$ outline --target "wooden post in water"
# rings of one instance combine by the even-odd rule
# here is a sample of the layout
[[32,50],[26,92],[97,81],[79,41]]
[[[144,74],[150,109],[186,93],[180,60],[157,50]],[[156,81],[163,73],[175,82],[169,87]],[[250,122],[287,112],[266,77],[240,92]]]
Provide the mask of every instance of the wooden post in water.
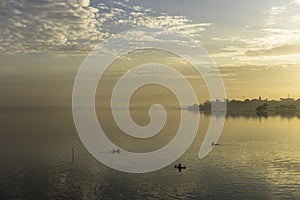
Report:
[[72,146],[72,165],[74,161],[74,148]]

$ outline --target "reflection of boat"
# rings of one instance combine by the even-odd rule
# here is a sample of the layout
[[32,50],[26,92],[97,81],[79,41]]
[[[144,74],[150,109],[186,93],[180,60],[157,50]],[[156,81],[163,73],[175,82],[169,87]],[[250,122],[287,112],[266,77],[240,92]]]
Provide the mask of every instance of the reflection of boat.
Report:
[[265,111],[256,111],[257,116],[259,117],[263,117],[267,118],[268,117],[268,113]]
[[181,165],[181,163],[179,163],[179,164],[174,166],[174,167],[176,170],[177,168],[180,173],[182,169],[186,169],[186,167]]

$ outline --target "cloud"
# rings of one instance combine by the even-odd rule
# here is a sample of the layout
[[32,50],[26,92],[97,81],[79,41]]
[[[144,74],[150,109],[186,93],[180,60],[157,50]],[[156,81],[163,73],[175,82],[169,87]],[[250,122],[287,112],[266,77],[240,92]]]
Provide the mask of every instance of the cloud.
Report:
[[285,45],[278,46],[268,49],[264,49],[256,51],[253,51],[249,50],[245,53],[249,56],[278,56],[287,55],[300,54],[300,44],[283,44]]
[[294,0],[293,3],[300,6],[300,0]]
[[300,21],[300,16],[292,16],[291,18],[291,22],[295,24],[299,23]]
[[[216,58],[220,58],[231,57],[240,56],[244,54],[244,48],[239,47],[235,46],[227,46],[221,49],[223,50],[220,52],[211,54],[212,57]],[[226,39],[225,41],[227,41]]]
[[9,54],[22,53],[20,54],[29,53],[66,54],[87,54],[97,44],[110,36],[122,31],[132,28],[144,26],[154,28],[163,28],[187,34],[198,39],[201,37],[200,32],[210,25],[209,23],[202,23],[196,24],[186,17],[179,15],[170,15],[156,12],[150,9],[136,5],[132,5],[129,1],[104,1],[101,3],[90,2],[89,0],[59,0],[55,1],[45,0],[33,0],[29,1],[23,0],[8,0],[0,2],[0,52]]
[[195,23],[189,19],[185,16],[179,15],[169,15],[165,13],[160,13],[156,12],[151,9],[132,5],[120,2],[114,2],[109,5],[105,5],[105,3],[100,3],[98,6],[103,14],[100,14],[100,17],[107,18],[107,11],[109,14],[110,19],[107,19],[106,22],[107,27],[111,29],[114,27],[122,27],[122,25],[128,28],[140,27],[159,28],[163,28],[169,30],[176,31],[185,34],[198,38],[201,36],[201,32],[205,30],[207,27],[213,25],[210,23]]
[[[296,69],[298,70],[300,66],[296,64],[276,64],[260,63],[260,64],[249,62],[234,62],[236,63],[222,64],[219,67],[220,71],[224,72],[233,73],[246,73],[249,71],[259,71],[262,69],[268,70],[275,69]],[[240,70],[243,69],[245,70]]]
[[235,41],[241,42],[245,42],[246,40],[241,38],[237,36],[228,36],[230,37],[223,38],[219,37],[215,37],[211,38],[211,40],[216,41],[222,41],[237,42]]
[[299,65],[295,64],[278,64],[270,63],[272,64],[267,63],[263,63],[243,62],[234,62],[236,63],[220,64],[218,68],[219,69],[223,79],[226,81],[227,80],[235,80],[235,83],[239,82],[237,81],[242,81],[241,77],[249,77],[254,75],[252,74],[263,74],[267,75],[270,71],[276,71],[274,72],[283,71],[293,71],[298,73],[299,71]]
[[274,6],[272,7],[266,12],[267,16],[266,22],[266,26],[268,26],[276,24],[277,21],[281,19],[276,18],[278,15],[284,12],[285,12],[286,8],[287,7],[281,6]]
[[84,0],[56,1],[44,1],[34,0],[30,1],[22,0],[9,0],[4,3],[1,8],[0,21],[1,32],[0,33],[0,45],[5,52],[12,53],[22,53],[41,52],[46,51],[50,52],[55,51],[65,51],[69,49],[81,49],[77,46],[80,42],[84,44],[88,41],[92,41],[101,39],[107,36],[108,33],[101,31],[101,27],[97,27],[99,23],[97,22],[98,10],[88,6],[90,1]]
[[226,46],[222,48],[220,52],[214,53],[212,56],[216,58],[230,58],[231,60],[239,61],[264,62],[268,61],[275,62],[285,62],[300,63],[299,58],[297,62],[296,55],[299,55],[300,33],[300,20],[299,7],[295,6],[295,0],[282,6],[271,6],[265,13],[265,23],[261,26],[247,26],[242,32],[247,34],[236,36],[231,36],[223,38],[216,37],[212,40],[226,43]]

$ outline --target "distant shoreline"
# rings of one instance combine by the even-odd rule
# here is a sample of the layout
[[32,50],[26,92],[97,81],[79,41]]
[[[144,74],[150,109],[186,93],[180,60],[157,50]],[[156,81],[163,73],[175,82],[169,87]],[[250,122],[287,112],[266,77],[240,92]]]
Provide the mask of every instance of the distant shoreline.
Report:
[[206,101],[203,103],[198,105],[196,104],[192,105],[188,107],[188,110],[195,110],[199,109],[202,111],[211,111],[212,105],[213,104],[222,104],[226,103],[227,107],[227,112],[238,111],[245,111],[250,112],[248,111],[263,112],[291,112],[300,111],[300,97],[299,99],[287,98],[282,98],[279,100],[272,100],[264,99],[258,98],[260,99],[245,99],[244,101],[238,100],[232,99],[234,100],[229,100],[227,99],[222,101],[220,100],[210,101]]
[[289,118],[295,117],[300,118],[300,99],[286,98],[282,98],[279,100],[273,100],[263,99],[259,98],[260,99],[247,99],[243,101],[239,100],[228,100],[222,101],[218,100],[214,101],[206,101],[200,105],[195,104],[188,107],[187,110],[194,112],[199,111],[205,115],[221,115],[221,113],[216,112],[212,111],[212,104],[222,104],[226,103],[227,107],[226,114],[227,117],[237,117],[241,116],[252,117],[260,117],[279,116]]

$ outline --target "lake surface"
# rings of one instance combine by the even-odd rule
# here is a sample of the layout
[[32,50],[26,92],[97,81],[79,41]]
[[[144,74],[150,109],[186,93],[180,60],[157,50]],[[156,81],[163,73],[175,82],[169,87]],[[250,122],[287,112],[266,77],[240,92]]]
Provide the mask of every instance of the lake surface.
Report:
[[[269,117],[243,116],[242,115],[227,117],[224,129],[219,140],[220,145],[215,147],[208,156],[202,159],[198,159],[198,153],[209,122],[210,115],[201,115],[200,129],[196,139],[190,148],[176,163],[180,162],[188,167],[180,173],[174,169],[174,163],[158,171],[141,174],[129,174],[113,170],[100,163],[89,154],[79,139],[73,121],[71,109],[32,109],[8,109],[0,112],[0,200],[29,199],[96,199],[250,199],[300,199],[300,118],[295,116],[290,117],[274,116]],[[72,146],[75,151],[75,159],[72,163]],[[170,128],[166,132],[174,130]],[[191,115],[198,114],[190,112]],[[171,137],[167,136],[166,141]]]

